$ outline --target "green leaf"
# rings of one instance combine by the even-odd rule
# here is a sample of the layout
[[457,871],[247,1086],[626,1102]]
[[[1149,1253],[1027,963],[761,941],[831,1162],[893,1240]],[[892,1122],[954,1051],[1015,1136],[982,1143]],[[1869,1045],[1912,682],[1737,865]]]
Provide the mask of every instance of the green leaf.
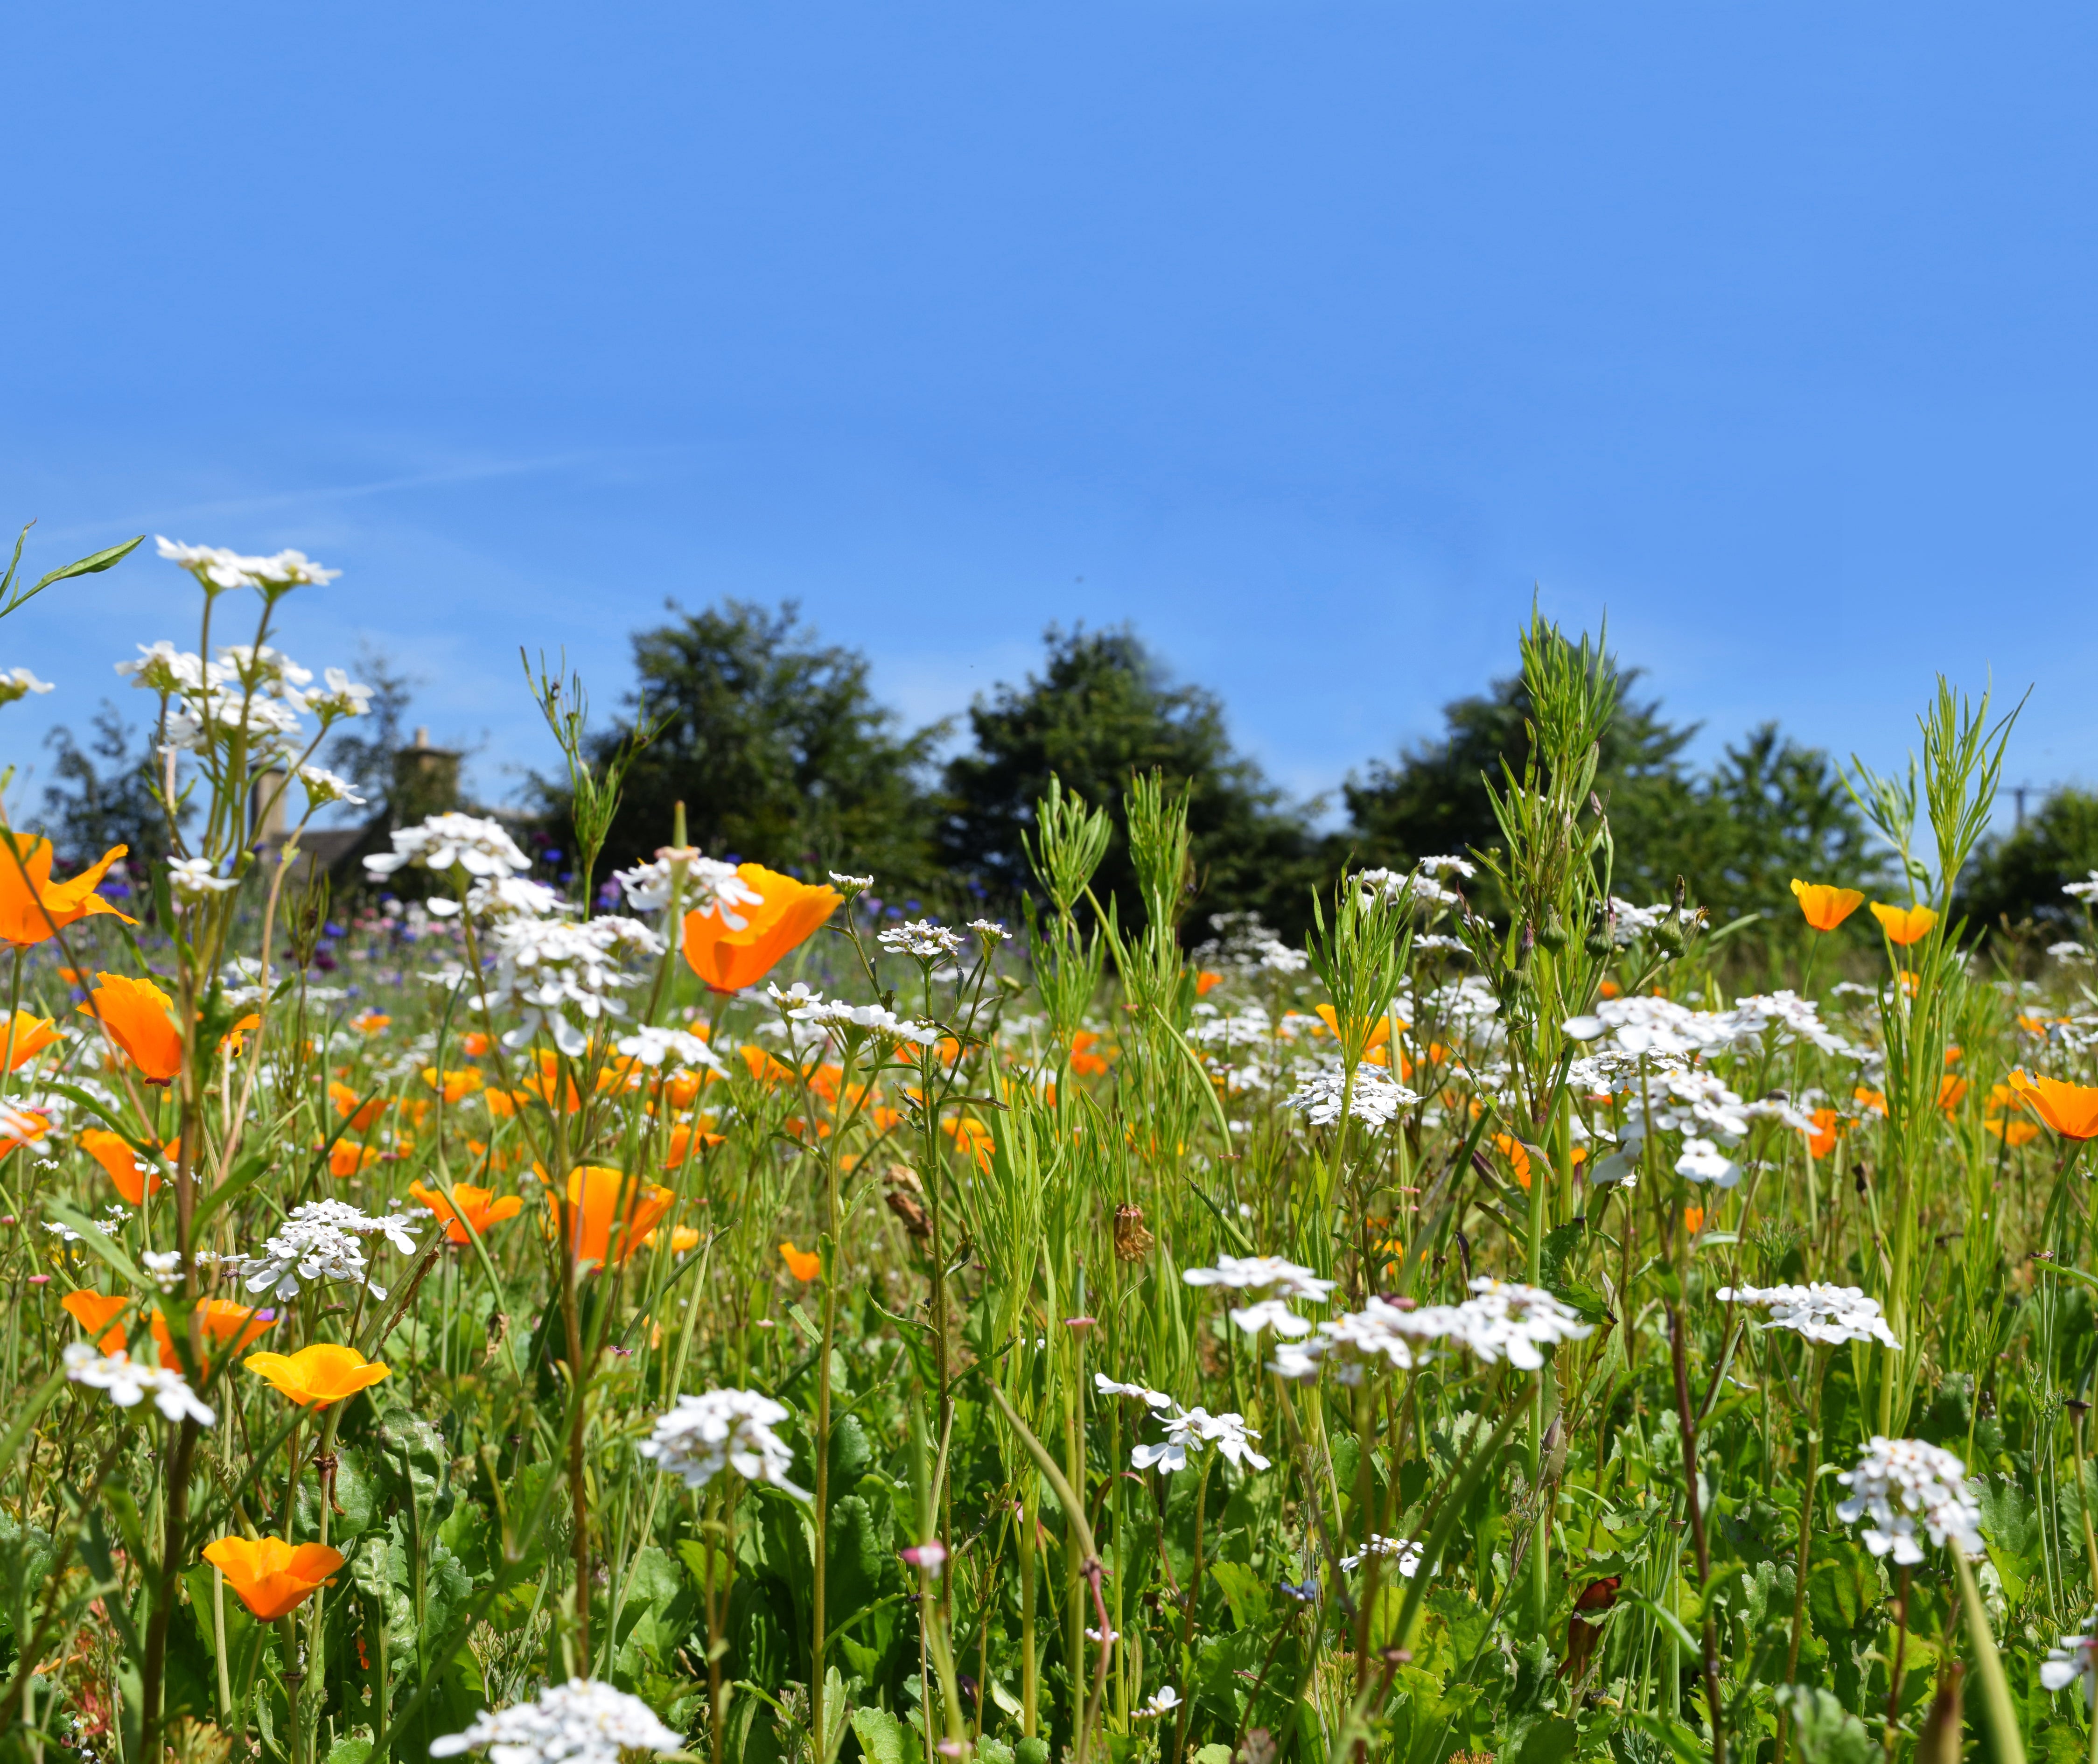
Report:
[[1779,1691],[1780,1700],[1787,1701],[1803,1764],[1875,1764],[1881,1749],[1868,1734],[1862,1722],[1828,1691],[1814,1687],[1790,1686]]
[[86,556],[46,573],[14,603],[18,604],[59,581],[107,571],[125,558],[144,540],[143,533],[125,542]]
[[918,1750],[914,1731],[906,1727],[895,1714],[884,1709],[862,1706],[851,1711],[850,1723],[868,1764],[913,1764]]
[[1578,1738],[1578,1723],[1565,1716],[1547,1715],[1534,1722],[1523,1739],[1513,1764],[1561,1764],[1574,1755]]
[[244,1159],[226,1180],[200,1197],[192,1216],[192,1237],[200,1226],[218,1210],[236,1199],[271,1168],[270,1156],[266,1149]]

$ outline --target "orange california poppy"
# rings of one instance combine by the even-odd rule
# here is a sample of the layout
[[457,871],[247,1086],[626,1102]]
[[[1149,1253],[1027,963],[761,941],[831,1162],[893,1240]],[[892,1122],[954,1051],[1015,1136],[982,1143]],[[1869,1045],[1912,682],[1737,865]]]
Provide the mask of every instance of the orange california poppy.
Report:
[[753,1077],[768,1088],[793,1082],[797,1075],[794,1068],[755,1044],[748,1044],[738,1050]]
[[755,984],[828,919],[844,897],[827,885],[811,886],[748,862],[739,867],[738,876],[762,897],[757,904],[742,903],[734,909],[734,916],[744,922],[744,929],[733,928],[719,905],[688,913],[683,922],[683,950],[692,971],[715,992],[735,992]]
[[[214,1357],[245,1348],[275,1325],[275,1315],[225,1300],[200,1301],[192,1314],[191,1327],[193,1345],[201,1337],[204,1351]],[[160,1362],[164,1368],[176,1369],[179,1364],[171,1332],[162,1314],[156,1309],[151,1319],[152,1333],[158,1347]]]
[[368,1036],[376,1034],[391,1025],[392,1019],[389,1015],[374,1007],[368,1007],[349,1020],[349,1026]]
[[[673,1227],[668,1246],[673,1254],[681,1255],[696,1247],[700,1240],[701,1235],[697,1228],[680,1226]],[[661,1227],[649,1233],[643,1241],[650,1248],[662,1248]]]
[[173,1014],[173,1000],[153,982],[102,972],[87,1003],[77,1007],[79,1013],[99,1020],[114,1043],[126,1055],[149,1082],[165,1083],[180,1073],[184,1041]]
[[337,1139],[327,1150],[330,1175],[339,1179],[357,1175],[378,1161],[381,1155],[376,1148],[348,1139]]
[[994,1134],[989,1126],[971,1117],[943,1117],[940,1126],[955,1142],[956,1148],[970,1153],[980,1169],[987,1173],[991,1168],[995,1147]]
[[[1391,1030],[1391,1019],[1387,1016],[1378,1019],[1371,1028],[1365,1049],[1374,1049],[1382,1047],[1389,1039]],[[1323,1003],[1315,1007],[1316,1013],[1329,1033],[1338,1039],[1341,1032],[1335,1007],[1329,1003]]]
[[697,1127],[680,1122],[673,1126],[669,1137],[666,1157],[667,1167],[674,1169],[684,1168],[696,1147],[710,1148],[724,1143],[724,1135],[709,1130],[710,1118],[703,1116]]
[[1196,990],[1198,997],[1205,997],[1223,981],[1224,977],[1222,972],[1204,970],[1198,972],[1196,976]]
[[[36,1017],[28,1011],[17,1009],[13,1018],[12,1051],[7,1063],[9,1070],[17,1069],[42,1051],[62,1038],[52,1019]],[[6,1030],[0,1027],[0,1041],[5,1041]]]
[[822,1262],[819,1253],[800,1251],[791,1241],[783,1241],[778,1247],[788,1272],[797,1280],[805,1284],[817,1279],[822,1272]]
[[1686,1235],[1693,1237],[1701,1231],[1705,1219],[1705,1209],[1696,1206],[1686,1206],[1683,1211],[1683,1225]]
[[49,880],[53,850],[47,839],[0,836],[0,940],[22,948],[46,940],[59,929],[93,915],[115,915],[129,924],[137,923],[94,892],[112,865],[127,853],[125,845],[113,846],[99,862],[67,882],[55,884]]
[[467,1058],[476,1059],[485,1056],[489,1048],[489,1037],[481,1032],[468,1032],[461,1037],[460,1044],[463,1053]]
[[2008,1082],[2021,1100],[2052,1130],[2067,1138],[2084,1141],[2098,1136],[2098,1087],[2075,1084],[2043,1076],[2034,1077],[2018,1069],[2012,1073]]
[[0,1103],[0,1161],[24,1144],[41,1147],[50,1130],[50,1118],[41,1110],[23,1109]]
[[384,1363],[366,1361],[355,1349],[337,1344],[316,1343],[289,1355],[266,1353],[251,1355],[242,1363],[301,1407],[323,1407],[343,1400],[388,1376],[389,1370]]
[[1864,897],[1861,891],[1823,884],[1808,884],[1794,878],[1790,884],[1807,924],[1815,931],[1824,932],[1833,931],[1861,905]]
[[2041,1130],[2038,1123],[2030,1121],[2013,1118],[1991,1117],[1985,1119],[1982,1124],[1985,1130],[2004,1141],[2007,1145],[2014,1148],[2029,1143],[2039,1136]]
[[287,1616],[343,1565],[346,1558],[330,1547],[315,1542],[293,1545],[274,1536],[252,1540],[229,1535],[205,1547],[201,1554],[217,1568],[254,1617],[266,1621]]
[[125,1349],[127,1332],[121,1327],[106,1328],[115,1317],[125,1310],[131,1301],[122,1295],[103,1295],[82,1288],[67,1294],[60,1303],[91,1337],[107,1328],[96,1344],[105,1356]]
[[483,1076],[479,1071],[472,1068],[438,1070],[433,1067],[421,1070],[423,1082],[433,1090],[441,1090],[445,1102],[449,1104],[457,1103],[483,1086]]
[[1888,1113],[1887,1099],[1884,1092],[1861,1086],[1854,1089],[1854,1100],[1866,1108],[1883,1116]]
[[1494,1135],[1494,1144],[1507,1160],[1519,1185],[1526,1191],[1531,1185],[1531,1165],[1529,1155],[1523,1144],[1511,1135],[1503,1133]]
[[1955,1075],[1947,1074],[1941,1079],[1937,1099],[1939,1108],[1949,1115],[1956,1108],[1968,1091],[1969,1083],[1967,1080]]
[[[674,1203],[675,1197],[669,1189],[647,1183],[608,1166],[582,1165],[571,1172],[567,1183],[568,1208],[573,1221],[574,1253],[579,1262],[604,1265],[610,1253],[622,1266]],[[558,1231],[561,1209],[554,1195],[546,1197],[552,1223]]]
[[1093,1031],[1080,1030],[1074,1033],[1070,1058],[1071,1070],[1078,1076],[1097,1076],[1104,1074],[1108,1070],[1110,1055],[1092,1051],[1101,1038]]
[[514,1195],[497,1198],[494,1190],[465,1183],[454,1183],[452,1191],[459,1204],[456,1210],[440,1190],[418,1183],[411,1185],[409,1194],[445,1223],[448,1240],[461,1244],[469,1241],[468,1225],[475,1235],[485,1236],[492,1225],[516,1216],[524,1209],[524,1197]]
[[1904,908],[1874,902],[1870,910],[1882,927],[1890,943],[1904,947],[1913,944],[1927,936],[1938,921],[1938,912],[1926,906],[1917,905]]
[[1825,1158],[1833,1151],[1841,1130],[1841,1118],[1836,1110],[1824,1108],[1814,1111],[1811,1117],[1813,1130],[1807,1138],[1807,1151],[1810,1156],[1818,1161]]
[[157,1192],[165,1182],[158,1169],[145,1163],[123,1136],[99,1128],[88,1128],[80,1133],[77,1143],[106,1171],[121,1196],[132,1206],[141,1205],[147,1192]]
[[390,1105],[388,1099],[380,1095],[361,1101],[361,1092],[339,1081],[331,1081],[327,1088],[331,1101],[338,1117],[349,1119],[350,1131],[365,1133],[384,1114]]

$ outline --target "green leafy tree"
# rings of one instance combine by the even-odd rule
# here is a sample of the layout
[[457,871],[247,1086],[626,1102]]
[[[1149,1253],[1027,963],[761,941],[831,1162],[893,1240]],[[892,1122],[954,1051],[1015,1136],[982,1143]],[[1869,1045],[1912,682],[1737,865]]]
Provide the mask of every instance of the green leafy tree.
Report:
[[1998,932],[2030,922],[2036,931],[2067,935],[2084,924],[2083,908],[2061,891],[2065,884],[2085,880],[2098,867],[2098,794],[2066,787],[2052,792],[2035,813],[2011,832],[1985,840],[1962,880],[1956,900],[1973,932]]
[[1067,790],[1110,812],[1115,827],[1092,886],[1104,903],[1111,893],[1125,924],[1141,916],[1122,815],[1122,796],[1133,775],[1153,770],[1190,789],[1188,817],[1198,915],[1253,910],[1283,931],[1297,933],[1309,919],[1310,889],[1321,871],[1321,858],[1303,821],[1251,760],[1232,750],[1220,701],[1202,687],[1174,682],[1130,630],[1064,631],[1050,629],[1043,669],[1020,686],[1002,685],[969,711],[974,748],[948,763],[939,849],[946,862],[987,893],[1014,898],[1034,885],[1022,840],[1053,773]]
[[[645,858],[670,840],[674,803],[685,803],[689,839],[709,853],[815,872],[829,867],[874,874],[884,890],[928,880],[933,808],[924,782],[946,724],[904,733],[896,714],[874,698],[867,657],[849,647],[823,644],[790,602],[775,610],[733,599],[694,613],[669,605],[676,619],[633,638],[639,689],[630,700],[631,716],[592,742],[593,757],[607,760],[639,719],[661,726],[629,772],[604,851],[607,863],[623,866]],[[565,800],[550,788],[557,810]]]
[[94,717],[92,735],[84,744],[66,725],[51,728],[45,740],[54,751],[53,783],[45,788],[44,804],[46,826],[62,870],[69,872],[121,843],[129,849],[126,866],[134,882],[144,879],[170,849],[166,823],[152,779],[152,747],[150,739],[124,720],[116,706],[105,700]]

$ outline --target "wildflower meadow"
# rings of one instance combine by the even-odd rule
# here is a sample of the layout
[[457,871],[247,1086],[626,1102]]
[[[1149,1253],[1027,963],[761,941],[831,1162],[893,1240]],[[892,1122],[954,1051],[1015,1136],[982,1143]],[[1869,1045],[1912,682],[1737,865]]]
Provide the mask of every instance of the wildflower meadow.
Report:
[[[169,855],[129,889],[121,847],[64,874],[18,803],[0,838],[8,1011],[0,1111],[0,1740],[11,1757],[366,1764],[482,1754],[500,1764],[609,1764],[621,1753],[729,1764],[1513,1764],[2098,1759],[2098,1476],[2086,1426],[2097,1357],[2087,1140],[2098,1134],[2098,1005],[2077,942],[2039,965],[2000,960],[1955,911],[1955,889],[1988,827],[2012,718],[1938,683],[1908,772],[1847,775],[1897,881],[1870,895],[1811,874],[1722,924],[1687,875],[1663,899],[1627,898],[1595,761],[1618,704],[1600,647],[1534,620],[1522,634],[1525,757],[1489,779],[1498,838],[1322,888],[1300,945],[1240,916],[1193,938],[1187,796],[1169,776],[1136,774],[1116,805],[1051,786],[1033,811],[1026,889],[968,923],[877,911],[884,880],[695,849],[676,809],[652,860],[604,876],[598,865],[640,741],[593,746],[574,680],[531,678],[568,766],[573,883],[550,884],[502,818],[451,808],[390,826],[350,892],[302,844],[353,790],[320,756],[371,707],[368,686],[279,652],[279,614],[329,570],[162,540],[171,625],[108,656],[151,709],[151,784]],[[1139,911],[1095,891],[1118,810]],[[123,546],[6,593],[3,617],[118,560]],[[1749,924],[1784,927],[1775,977],[1738,959]]]

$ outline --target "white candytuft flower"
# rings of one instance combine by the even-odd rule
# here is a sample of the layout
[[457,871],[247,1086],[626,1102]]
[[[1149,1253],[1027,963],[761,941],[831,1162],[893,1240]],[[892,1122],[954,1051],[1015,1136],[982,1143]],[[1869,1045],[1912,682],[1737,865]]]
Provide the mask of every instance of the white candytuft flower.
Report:
[[476,879],[528,871],[531,861],[520,850],[507,831],[494,820],[452,812],[431,816],[416,826],[397,830],[390,835],[395,850],[365,858],[365,867],[375,875],[388,875],[410,864],[443,873],[457,866]]
[[1274,1256],[1243,1257],[1219,1255],[1215,1266],[1184,1270],[1182,1278],[1187,1284],[1199,1287],[1218,1287],[1271,1296],[1323,1301],[1336,1288],[1336,1282],[1316,1276],[1310,1269]]
[[1187,1468],[1188,1446],[1214,1444],[1225,1458],[1259,1471],[1269,1468],[1270,1460],[1253,1450],[1250,1442],[1261,1436],[1247,1428],[1242,1415],[1229,1412],[1213,1416],[1200,1406],[1192,1411],[1161,1417],[1168,1437],[1162,1443],[1138,1446],[1132,1450],[1131,1467],[1140,1470],[1155,1466],[1169,1473]]
[[902,926],[889,928],[877,933],[876,941],[887,951],[927,960],[959,955],[966,946],[963,937],[950,928],[924,919],[906,921]]
[[621,954],[659,956],[663,947],[655,933],[635,919],[609,915],[579,922],[516,915],[497,923],[492,936],[498,964],[492,990],[498,998],[520,1008],[521,1022],[502,1038],[507,1047],[523,1047],[543,1027],[560,1051],[573,1059],[584,1053],[589,1040],[570,1012],[590,1023],[625,1014],[625,1007],[608,994],[629,981],[616,965]]
[[702,1488],[727,1469],[748,1481],[767,1483],[801,1500],[812,1496],[788,1480],[793,1452],[772,1429],[790,1413],[783,1406],[756,1391],[730,1389],[680,1396],[674,1407],[657,1418],[652,1437],[639,1442],[635,1449],[665,1473],[681,1477],[689,1488]]
[[28,668],[19,667],[8,670],[0,670],[0,705],[13,703],[31,693],[47,694],[55,689],[52,684],[41,680]]
[[2082,1678],[2087,1702],[2098,1707],[2098,1635],[2076,1634],[2063,1636],[2050,1650],[2048,1656],[2039,1669],[2043,1687],[2052,1694]]
[[201,857],[185,858],[169,858],[170,889],[178,898],[191,901],[206,899],[213,895],[238,889],[239,879],[217,875],[211,859]]
[[402,1254],[413,1254],[418,1246],[399,1216],[371,1217],[345,1202],[322,1200],[292,1209],[278,1232],[266,1240],[262,1255],[233,1258],[236,1276],[244,1278],[249,1292],[272,1291],[275,1297],[288,1300],[299,1295],[301,1282],[345,1281],[365,1285],[381,1301],[387,1297],[386,1289],[371,1281],[360,1238],[381,1234]]
[[1299,1337],[1311,1332],[1313,1323],[1291,1312],[1286,1300],[1269,1297],[1247,1306],[1231,1308],[1227,1314],[1231,1323],[1243,1332],[1255,1336],[1271,1327],[1284,1337]]
[[[1419,1095],[1392,1081],[1380,1068],[1366,1064],[1357,1068],[1354,1090],[1348,1106],[1352,1117],[1376,1130],[1389,1126],[1401,1111],[1420,1102]],[[1328,1127],[1339,1121],[1346,1088],[1345,1075],[1336,1068],[1313,1073],[1301,1079],[1296,1091],[1286,1099],[1285,1106],[1302,1113],[1311,1126]]]
[[721,1059],[704,1038],[687,1030],[644,1025],[631,1034],[620,1038],[614,1045],[619,1053],[652,1069],[661,1067],[667,1060],[684,1067],[703,1066],[715,1072],[722,1069]]
[[819,1025],[842,1040],[856,1033],[927,1047],[935,1046],[941,1038],[937,1025],[903,1019],[879,1004],[852,1006],[841,1000],[826,1000],[799,981],[789,991],[782,992],[775,985],[768,986],[771,996],[792,1021]]
[[1101,1395],[1127,1397],[1140,1400],[1153,1409],[1162,1411],[1175,1408],[1178,1405],[1170,1395],[1135,1383],[1119,1383],[1111,1380],[1104,1373],[1095,1372],[1095,1387]]
[[1416,1577],[1424,1556],[1423,1547],[1412,1540],[1391,1538],[1372,1533],[1366,1550],[1341,1559],[1340,1566],[1343,1571],[1352,1572],[1369,1557],[1396,1558],[1397,1569],[1404,1578],[1410,1579]]
[[158,555],[187,569],[208,590],[241,587],[284,588],[303,584],[324,585],[342,573],[314,564],[301,551],[288,549],[269,557],[242,555],[226,548],[182,544],[156,535]]
[[1323,1358],[1334,1358],[1341,1383],[1359,1383],[1366,1367],[1380,1361],[1402,1371],[1421,1363],[1431,1343],[1446,1342],[1490,1362],[1503,1359],[1526,1371],[1543,1367],[1543,1349],[1593,1332],[1571,1308],[1543,1289],[1481,1276],[1471,1282],[1472,1296],[1459,1305],[1413,1305],[1406,1301],[1374,1297],[1364,1310],[1321,1323],[1314,1340],[1279,1344],[1271,1368],[1281,1376],[1301,1380],[1315,1376]]
[[2065,894],[2088,903],[2098,902],[2098,870],[2093,870],[2089,874],[2087,880],[2065,884],[2061,891]]
[[1134,1718],[1142,1719],[1159,1718],[1169,1715],[1181,1705],[1182,1699],[1175,1688],[1169,1684],[1151,1695],[1143,1705],[1134,1712]]
[[975,932],[988,944],[997,944],[1010,940],[1012,934],[999,923],[983,919],[978,919],[968,922],[968,928]]
[[484,1711],[467,1730],[431,1741],[430,1755],[441,1758],[486,1747],[493,1764],[617,1764],[623,1750],[672,1753],[682,1748],[682,1737],[666,1727],[640,1699],[603,1682],[571,1678],[564,1685],[550,1685],[534,1700],[492,1714]]
[[1792,1329],[1810,1341],[1831,1345],[1877,1341],[1891,1348],[1899,1348],[1883,1317],[1879,1301],[1865,1295],[1860,1288],[1817,1283],[1764,1288],[1721,1288],[1717,1295],[1720,1301],[1769,1310],[1771,1320],[1759,1327]]
[[1862,1538],[1873,1556],[1892,1554],[1897,1564],[1915,1564],[1925,1559],[1916,1536],[1920,1525],[1934,1546],[1951,1542],[1971,1556],[1982,1552],[1979,1507],[1967,1483],[1963,1461],[1944,1449],[1911,1439],[1890,1440],[1875,1435],[1853,1468],[1837,1478],[1852,1492],[1836,1509],[1846,1525],[1867,1520]]
[[309,764],[300,766],[297,774],[305,791],[310,810],[339,801],[354,805],[364,805],[366,799],[358,794],[350,782],[322,767]]
[[873,875],[857,875],[835,871],[828,871],[829,881],[841,891],[852,895],[872,889],[874,880]]
[[762,894],[742,878],[736,866],[704,857],[696,847],[666,847],[659,849],[653,861],[614,874],[629,906],[636,912],[660,911],[670,903],[674,869],[682,863],[684,873],[679,902],[686,910],[718,914],[730,930],[747,929],[748,921],[735,911],[740,906],[761,904]]
[[204,1427],[215,1424],[215,1411],[200,1401],[178,1372],[134,1361],[122,1350],[105,1357],[88,1343],[73,1342],[66,1345],[62,1358],[67,1377],[73,1382],[105,1391],[118,1407],[129,1409],[150,1395],[162,1415],[171,1422],[191,1418]]

